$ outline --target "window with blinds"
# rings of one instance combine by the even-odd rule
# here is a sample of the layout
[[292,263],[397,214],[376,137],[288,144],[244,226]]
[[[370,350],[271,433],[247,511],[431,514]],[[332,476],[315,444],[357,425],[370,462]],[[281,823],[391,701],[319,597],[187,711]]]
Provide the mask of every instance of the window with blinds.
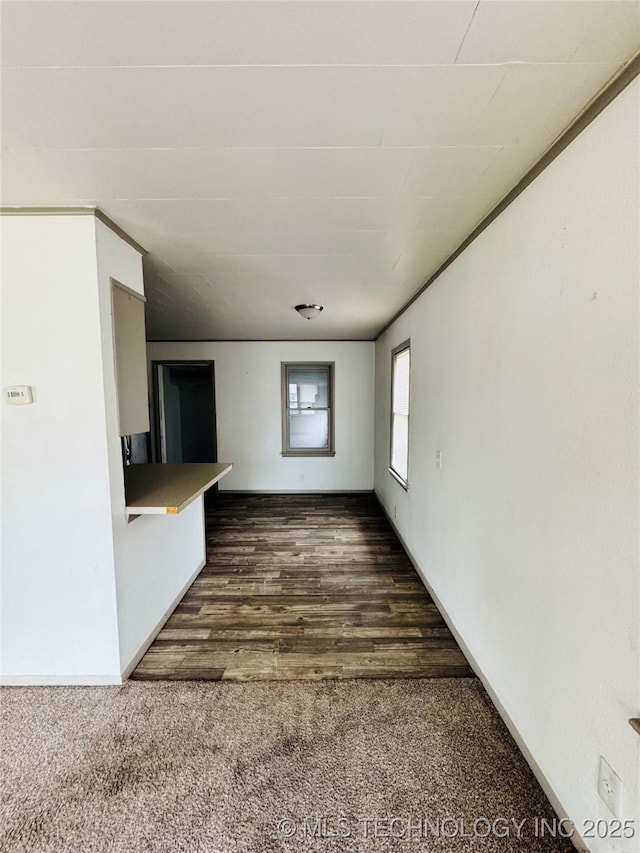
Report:
[[408,341],[393,350],[392,357],[391,430],[390,470],[404,485],[408,485],[409,427],[410,395],[410,345]]
[[295,456],[334,455],[333,363],[282,363],[283,456]]

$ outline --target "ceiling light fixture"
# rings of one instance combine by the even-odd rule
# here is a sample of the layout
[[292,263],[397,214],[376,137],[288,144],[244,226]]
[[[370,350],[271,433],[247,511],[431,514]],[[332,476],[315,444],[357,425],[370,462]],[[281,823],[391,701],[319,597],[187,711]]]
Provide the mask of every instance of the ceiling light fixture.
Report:
[[314,318],[320,314],[323,310],[323,306],[314,304],[300,304],[295,306],[295,310],[303,317],[309,320]]

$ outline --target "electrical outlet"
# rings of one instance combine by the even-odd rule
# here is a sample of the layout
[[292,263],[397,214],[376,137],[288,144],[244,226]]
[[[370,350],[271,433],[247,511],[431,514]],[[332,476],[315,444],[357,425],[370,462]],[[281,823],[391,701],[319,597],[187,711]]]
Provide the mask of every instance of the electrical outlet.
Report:
[[397,508],[398,507],[394,506],[394,521],[397,517]]
[[301,484],[304,484],[305,480],[305,475],[302,473],[299,474],[299,479]]
[[623,785],[622,781],[605,759],[600,755],[599,771],[598,774],[598,793],[603,802],[616,817],[620,818],[622,811],[622,799]]
[[436,467],[439,469],[443,468],[442,467],[442,455],[440,450],[438,449],[436,452]]

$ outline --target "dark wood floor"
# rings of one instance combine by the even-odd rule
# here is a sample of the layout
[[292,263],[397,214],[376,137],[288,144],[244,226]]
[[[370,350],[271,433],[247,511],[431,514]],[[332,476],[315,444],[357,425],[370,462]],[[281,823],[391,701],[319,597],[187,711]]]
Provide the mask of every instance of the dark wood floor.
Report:
[[229,495],[219,492],[207,512],[207,564],[131,676],[140,679],[308,680],[344,678],[447,677],[472,675],[470,668],[372,495]]

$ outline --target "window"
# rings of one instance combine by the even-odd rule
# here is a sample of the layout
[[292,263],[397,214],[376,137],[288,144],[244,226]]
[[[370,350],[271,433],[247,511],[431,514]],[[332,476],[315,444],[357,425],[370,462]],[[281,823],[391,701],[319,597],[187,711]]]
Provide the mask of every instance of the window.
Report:
[[333,363],[306,363],[282,363],[283,456],[334,456]]
[[390,470],[406,489],[408,483],[409,417],[410,371],[410,342],[406,341],[392,351],[391,427]]

